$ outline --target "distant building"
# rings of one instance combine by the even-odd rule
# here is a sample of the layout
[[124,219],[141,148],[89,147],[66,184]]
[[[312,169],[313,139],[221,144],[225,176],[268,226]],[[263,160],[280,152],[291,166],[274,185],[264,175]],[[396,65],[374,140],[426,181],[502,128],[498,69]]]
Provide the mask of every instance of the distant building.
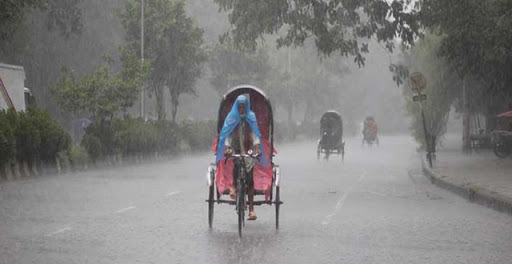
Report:
[[17,111],[26,111],[25,93],[26,89],[24,84],[25,80],[25,72],[23,67],[14,65],[4,64],[0,63],[0,110],[6,110],[13,107]]

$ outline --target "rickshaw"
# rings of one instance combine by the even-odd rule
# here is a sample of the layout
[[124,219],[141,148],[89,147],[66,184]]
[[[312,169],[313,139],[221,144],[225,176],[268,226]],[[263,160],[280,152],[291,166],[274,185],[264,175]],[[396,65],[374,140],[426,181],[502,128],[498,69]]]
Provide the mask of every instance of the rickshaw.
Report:
[[342,162],[344,160],[345,148],[344,150],[345,143],[342,139],[343,135],[343,125],[341,115],[337,111],[331,110],[323,114],[320,120],[320,139],[318,140],[317,153],[317,159],[320,159],[321,154],[325,153],[324,159],[328,160],[330,154],[336,154],[341,155]]
[[[216,145],[219,139],[219,135],[225,119],[236,99],[240,95],[244,95],[249,98],[252,111],[255,113],[261,135],[261,141],[267,162],[267,167],[257,162],[253,168],[253,173],[255,196],[253,203],[254,206],[265,205],[275,205],[275,221],[276,229],[279,229],[279,213],[280,205],[284,203],[280,199],[280,170],[279,166],[273,163],[273,157],[277,153],[274,148],[273,131],[274,129],[272,108],[268,98],[263,91],[254,86],[248,85],[242,85],[230,89],[223,96],[221,100],[218,113],[217,132],[217,137],[214,143],[213,151],[216,152]],[[214,214],[214,204],[221,204],[235,205],[235,209],[238,215],[238,230],[240,239],[245,225],[245,214],[247,203],[245,192],[245,177],[246,173],[245,166],[240,166],[240,176],[238,177],[236,199],[224,198],[221,196],[229,194],[229,189],[232,187],[234,159],[239,159],[242,163],[247,158],[256,158],[249,153],[248,154],[234,155],[227,157],[217,163],[213,163],[208,167],[207,182],[209,189],[209,195],[206,201],[208,204],[208,220],[209,228],[212,229]],[[258,196],[263,197],[263,199],[257,200]]]
[[[497,157],[502,158],[509,156],[512,152],[512,110],[504,113],[497,115],[498,120],[499,120],[498,124],[499,128],[491,132],[491,138],[493,145],[493,151]],[[508,122],[508,128],[506,127]]]
[[379,144],[379,139],[377,133],[377,125],[373,117],[371,116],[367,116],[364,122],[364,126],[363,131],[362,130],[363,136],[362,145],[364,146],[365,142],[368,146],[372,146],[374,144],[380,145]]

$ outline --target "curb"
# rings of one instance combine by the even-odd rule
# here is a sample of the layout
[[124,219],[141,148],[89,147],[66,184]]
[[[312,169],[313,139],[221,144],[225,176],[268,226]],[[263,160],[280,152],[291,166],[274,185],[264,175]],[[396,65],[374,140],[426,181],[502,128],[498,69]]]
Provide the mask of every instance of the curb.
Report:
[[512,198],[506,196],[491,192],[485,189],[480,189],[456,184],[445,180],[441,177],[435,172],[431,169],[426,166],[426,162],[424,157],[421,158],[422,164],[422,169],[425,176],[434,184],[442,188],[452,192],[466,199],[471,202],[486,206],[495,210],[512,215]]

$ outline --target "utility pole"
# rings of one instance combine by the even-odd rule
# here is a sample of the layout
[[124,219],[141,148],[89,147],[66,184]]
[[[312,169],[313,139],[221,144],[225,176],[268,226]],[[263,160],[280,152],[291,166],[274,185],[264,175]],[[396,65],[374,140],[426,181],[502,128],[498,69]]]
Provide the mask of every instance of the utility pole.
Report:
[[430,168],[432,168],[432,152],[433,148],[432,144],[436,144],[435,143],[432,136],[428,132],[426,125],[426,121],[424,113],[424,108],[422,102],[427,99],[427,95],[420,92],[425,89],[426,85],[426,80],[422,73],[418,72],[414,72],[409,77],[409,85],[412,90],[417,94],[413,96],[413,101],[419,102],[420,104],[423,128],[425,139],[426,144],[427,158]]
[[[141,78],[143,75],[144,53],[144,11],[145,1],[141,0],[141,48],[140,52],[141,58]],[[145,117],[145,94],[144,79],[142,78],[141,82],[142,88],[141,86],[140,103],[140,116],[144,121]]]
[[467,84],[467,79],[465,74],[462,78],[462,89],[463,95],[462,93],[463,101],[463,133],[462,137],[463,141],[463,152],[468,153],[472,152],[471,151],[470,132],[471,122],[470,118],[468,96],[466,84]]

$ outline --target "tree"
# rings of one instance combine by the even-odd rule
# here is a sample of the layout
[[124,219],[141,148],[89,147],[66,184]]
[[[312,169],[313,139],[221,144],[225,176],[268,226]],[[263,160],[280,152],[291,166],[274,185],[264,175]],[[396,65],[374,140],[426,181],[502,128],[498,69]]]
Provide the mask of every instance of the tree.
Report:
[[308,1],[296,0],[264,0],[260,1],[244,0],[214,0],[222,10],[229,12],[229,20],[233,27],[230,33],[237,45],[255,48],[257,40],[267,34],[274,34],[284,31],[284,35],[277,39],[277,46],[303,45],[305,40],[310,37],[314,37],[316,47],[322,54],[329,55],[335,52],[345,56],[354,56],[354,61],[360,65],[364,65],[363,53],[368,52],[367,40],[374,37],[386,43],[386,46],[391,52],[394,48],[394,38],[399,37],[405,45],[413,45],[415,35],[419,35],[418,12],[411,4],[411,0],[394,0],[390,2],[382,0],[369,0],[365,1],[353,0],[312,0]]
[[73,33],[79,32],[82,28],[81,13],[77,6],[77,4],[82,0],[18,0],[14,1],[10,0],[0,0],[0,6],[3,6],[0,10],[0,39],[4,44],[10,41],[11,36],[17,31],[19,30],[27,14],[37,9],[41,10],[47,13],[46,24],[49,29],[58,28],[62,34],[68,36]]
[[[427,100],[422,102],[425,115],[427,133],[439,139],[446,131],[446,127],[450,111],[452,107],[461,94],[461,82],[453,68],[445,59],[436,56],[443,36],[435,34],[427,33],[425,37],[406,55],[406,64],[414,71],[418,71],[424,74],[427,81],[427,86],[423,93],[427,95]],[[412,117],[411,131],[414,137],[422,146],[426,146],[420,103],[412,101],[413,94],[409,87],[405,85],[404,90],[404,95],[407,101],[406,106],[407,111]]]
[[469,115],[482,114],[486,116],[487,131],[494,129],[496,114],[510,109],[512,102],[512,56],[512,45],[512,2],[505,0],[486,0],[450,1],[448,5],[446,1],[434,0],[429,0],[423,2],[421,14],[422,25],[431,30],[438,32],[443,35],[439,45],[438,55],[445,59],[453,68],[458,75],[464,91],[459,100],[455,102],[456,109],[464,114],[464,147],[469,147],[470,121]]
[[346,70],[340,56],[324,57],[319,56],[312,42],[308,40],[303,47],[289,48],[272,53],[272,72],[270,80],[270,88],[269,93],[279,100],[281,106],[286,109],[288,115],[288,119],[291,123],[293,113],[302,107],[305,111],[301,121],[310,121],[321,115],[326,107],[331,108],[335,108],[340,105],[340,96],[339,78],[343,75]]
[[212,74],[210,82],[215,89],[221,94],[231,87],[242,84],[252,84],[261,87],[265,87],[271,70],[267,51],[261,47],[255,51],[244,49],[246,50],[237,49],[231,41],[227,40],[222,43],[216,44],[210,52],[209,64],[209,68]]
[[138,98],[138,92],[141,85],[141,62],[135,54],[131,53],[125,49],[121,49],[123,69],[119,74],[112,74],[111,69],[114,61],[105,55],[105,64],[98,67],[91,75],[85,76],[78,80],[74,75],[71,69],[67,67],[62,67],[60,76],[52,92],[61,107],[76,114],[85,113],[91,114],[95,120],[102,122],[106,120],[112,120],[118,112],[123,111],[132,106],[134,101]]
[[[73,71],[76,76],[82,76],[89,73],[101,62],[103,54],[115,54],[122,40],[122,27],[115,17],[110,14],[119,3],[115,1],[93,0],[37,0],[43,3],[43,7],[23,7],[23,18],[16,30],[5,41],[0,39],[0,60],[4,63],[19,65],[24,67],[26,75],[25,86],[30,88],[38,103],[38,107],[48,110],[63,124],[70,122],[73,117],[67,112],[59,111],[58,106],[51,94],[50,89],[60,75],[60,65],[68,65]],[[24,0],[9,1],[15,3],[20,3]],[[1,4],[0,12],[4,10]],[[116,62],[119,56],[115,55]]]
[[[171,97],[172,113],[172,120],[175,120],[178,109],[180,95],[184,93],[195,94],[195,84],[202,72],[201,64],[206,61],[206,54],[202,47],[203,41],[203,32],[185,13],[183,1],[155,0],[149,1],[145,7],[145,30],[144,41],[145,47],[144,51],[145,57],[149,62],[151,71],[148,77],[148,85],[155,94],[157,101],[157,111],[159,119],[163,119],[165,112],[164,89],[168,88]],[[135,53],[140,46],[140,16],[141,10],[140,1],[124,0],[124,9],[120,16],[127,33],[126,34],[127,47]]]
[[[443,35],[440,44],[438,54],[451,64],[462,79],[467,78],[478,83],[470,83],[468,92],[483,95],[482,101],[488,103],[479,105],[494,106],[507,97],[510,103],[512,92],[512,77],[510,73],[512,69],[512,48],[510,44],[512,40],[512,2],[505,0],[485,0],[451,1],[447,6],[446,1],[436,0],[429,0],[422,3],[421,20],[424,26]],[[474,100],[470,105],[480,104]],[[486,112],[486,108],[480,110]],[[506,101],[501,103],[506,105]]]

